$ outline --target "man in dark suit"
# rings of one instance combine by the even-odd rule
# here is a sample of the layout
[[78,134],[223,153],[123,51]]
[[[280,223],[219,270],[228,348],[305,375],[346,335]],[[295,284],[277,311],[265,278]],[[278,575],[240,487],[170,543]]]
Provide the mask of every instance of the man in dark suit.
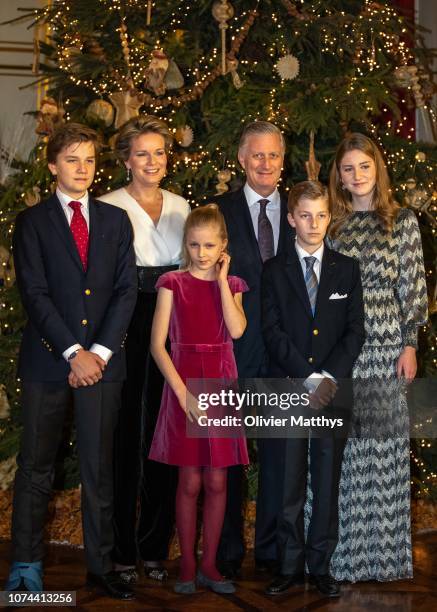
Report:
[[[269,377],[304,379],[303,385],[310,393],[312,407],[319,410],[329,405],[336,393],[339,381],[350,376],[354,361],[358,356],[364,341],[364,316],[359,266],[357,261],[329,249],[323,242],[330,219],[329,202],[326,187],[315,181],[305,181],[294,186],[290,192],[288,221],[296,231],[296,241],[290,241],[288,252],[280,254],[265,264],[262,277],[262,305],[263,333],[269,357]],[[269,595],[281,594],[294,585],[303,583],[306,562],[310,573],[310,579],[322,594],[333,597],[339,595],[339,586],[329,573],[329,564],[338,540],[338,494],[340,474],[345,438],[312,430],[310,437],[305,436],[287,439],[283,457],[284,471],[281,475],[283,499],[277,531],[280,565],[279,574],[266,590]],[[308,463],[308,446],[310,450],[311,488],[313,493],[312,512],[306,542],[304,535],[304,516]],[[273,448],[277,441],[271,439],[270,443]]]
[[13,244],[17,283],[28,318],[21,344],[18,373],[22,383],[22,411],[23,429],[14,490],[12,529],[12,566],[6,590],[42,590],[43,528],[52,486],[56,454],[61,440],[65,415],[70,402],[74,405],[77,442],[82,488],[82,517],[88,582],[114,598],[129,599],[134,595],[112,570],[111,553],[113,546],[112,510],[112,455],[113,433],[118,414],[121,386],[125,373],[124,339],[136,300],[136,273],[132,229],[125,211],[92,199],[87,191],[95,175],[97,134],[85,126],[73,123],[62,126],[47,143],[48,167],[57,180],[56,195],[17,216]]
[[[241,277],[247,282],[250,291],[243,295],[243,305],[247,321],[246,333],[233,344],[240,378],[255,378],[265,375],[266,355],[261,330],[260,284],[263,261],[283,252],[292,235],[292,231],[287,222],[286,198],[280,194],[277,188],[283,165],[285,146],[283,135],[275,125],[264,121],[258,121],[246,125],[239,141],[238,159],[246,174],[246,183],[242,189],[214,198],[225,218],[228,231],[231,260],[231,273]],[[280,491],[271,488],[270,472],[277,469],[275,455],[265,456],[263,441],[258,440],[258,456],[260,464],[260,476],[257,506],[255,558],[259,570],[270,570],[276,565],[276,544],[275,539],[276,517]],[[242,530],[243,471],[241,465],[228,469],[228,493],[225,520],[218,555],[219,568],[226,577],[235,578],[240,566],[244,553]]]

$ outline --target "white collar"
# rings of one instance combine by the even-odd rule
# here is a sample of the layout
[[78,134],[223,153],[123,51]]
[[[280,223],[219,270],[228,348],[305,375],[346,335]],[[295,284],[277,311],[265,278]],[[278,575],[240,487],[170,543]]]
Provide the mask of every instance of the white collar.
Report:
[[87,190],[82,198],[75,200],[63,192],[57,187],[56,190],[56,194],[60,202],[64,209],[66,209],[71,201],[76,201],[80,202],[85,211],[88,209],[89,194]]
[[323,256],[324,250],[324,243],[322,242],[321,246],[313,253],[311,254],[306,251],[298,244],[297,239],[295,241],[295,246],[297,254],[301,263],[305,257],[315,257],[320,264],[321,264]]
[[279,192],[277,188],[267,197],[262,196],[257,193],[251,188],[247,182],[246,182],[244,186],[244,193],[249,207],[251,207],[262,199],[268,199],[269,201],[268,208],[271,209],[280,207],[280,197]]

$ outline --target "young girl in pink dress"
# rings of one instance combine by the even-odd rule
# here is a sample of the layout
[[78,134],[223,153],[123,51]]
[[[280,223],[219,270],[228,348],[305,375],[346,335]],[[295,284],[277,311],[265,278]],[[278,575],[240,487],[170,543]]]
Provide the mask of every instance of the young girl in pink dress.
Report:
[[[249,463],[245,438],[193,438],[186,435],[187,418],[195,422],[200,413],[196,402],[187,391],[186,379],[237,379],[237,373],[232,341],[242,335],[247,324],[242,306],[242,292],[249,290],[246,283],[237,277],[228,276],[230,257],[226,252],[227,234],[224,218],[215,203],[192,210],[186,221],[183,240],[184,269],[167,273],[161,276],[156,286],[159,290],[151,337],[152,354],[166,381],[162,398],[160,412],[150,452],[149,458],[159,462],[179,466],[179,477],[176,501],[176,522],[181,552],[180,577],[174,588],[177,593],[195,593],[195,578],[196,566],[195,553],[197,502],[202,486],[204,490],[203,523],[203,554],[197,577],[198,586],[207,586],[217,593],[231,593],[236,590],[232,583],[223,579],[216,567],[215,559],[225,511],[227,466]],[[171,357],[167,352],[165,344],[168,334],[171,341]]]

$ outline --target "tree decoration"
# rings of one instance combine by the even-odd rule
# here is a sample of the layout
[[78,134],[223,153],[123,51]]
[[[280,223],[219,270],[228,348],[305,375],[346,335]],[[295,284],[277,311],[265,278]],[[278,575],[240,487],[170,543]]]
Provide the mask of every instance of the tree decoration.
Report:
[[169,59],[162,49],[152,51],[152,58],[146,71],[145,72],[145,79],[146,87],[152,90],[156,96],[165,94],[166,88],[164,79],[169,66]]
[[292,80],[296,78],[299,74],[300,66],[298,59],[292,54],[287,54],[279,59],[277,63],[275,64],[275,68],[282,80]]
[[225,169],[218,171],[217,176],[218,182],[216,186],[216,195],[220,195],[224,193],[229,190],[229,186],[227,184],[231,179],[232,175],[230,169]]
[[433,226],[437,228],[437,221],[436,217],[437,207],[437,193],[435,190],[431,195],[424,189],[418,189],[416,181],[413,177],[407,180],[405,185],[406,189],[406,194],[404,198],[405,204],[417,212],[424,214]]
[[219,27],[221,34],[221,50],[222,48],[221,58],[222,74],[226,75],[226,31],[229,27],[227,21],[232,18],[234,14],[234,10],[231,4],[226,0],[218,0],[213,4],[212,13],[214,17],[219,23]]
[[26,205],[26,206],[31,207],[37,204],[41,201],[41,191],[39,186],[33,186],[30,190],[25,193],[24,198],[23,198]]
[[115,114],[114,107],[108,102],[102,99],[96,99],[91,102],[86,111],[86,117],[90,120],[96,120],[100,121],[107,127],[113,124]]
[[240,89],[244,84],[237,72],[238,63],[239,63],[237,59],[233,58],[235,59],[227,59],[226,66],[227,64],[227,68],[226,72],[231,74],[233,84],[236,89]]
[[175,138],[178,144],[183,147],[188,147],[192,144],[194,137],[193,131],[191,127],[187,125],[177,128],[175,132]]
[[0,384],[0,419],[6,419],[9,417],[10,413],[10,406],[6,392],[6,388],[4,384]]
[[133,87],[133,83],[130,66],[130,53],[128,37],[127,32],[127,27],[123,18],[120,27],[120,37],[123,55],[127,68],[127,81],[130,86]]
[[152,0],[148,0],[147,5],[147,9],[146,24],[149,26],[151,23],[152,3]]
[[316,159],[315,154],[314,142],[315,138],[314,130],[311,130],[310,134],[309,157],[307,161],[305,161],[305,167],[307,174],[308,180],[312,180],[317,181],[318,179],[321,166],[320,162]]
[[115,109],[116,114],[115,121],[115,128],[117,129],[131,118],[139,115],[139,109],[143,104],[143,100],[140,94],[135,89],[129,89],[122,91],[113,93],[108,96]]
[[58,126],[64,122],[64,118],[65,112],[63,108],[59,106],[55,99],[51,97],[45,97],[41,102],[41,106],[37,116],[37,125],[34,132],[41,136],[50,136]]
[[168,67],[164,77],[164,85],[167,90],[176,90],[182,88],[184,85],[184,78],[175,61],[171,57],[168,61]]

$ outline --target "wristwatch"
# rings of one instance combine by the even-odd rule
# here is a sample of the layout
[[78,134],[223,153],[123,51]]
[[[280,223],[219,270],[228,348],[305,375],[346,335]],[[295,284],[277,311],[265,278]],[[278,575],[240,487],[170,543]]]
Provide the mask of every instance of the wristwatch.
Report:
[[72,352],[68,357],[68,362],[72,361],[77,355],[80,350],[83,350],[82,347],[81,347]]

